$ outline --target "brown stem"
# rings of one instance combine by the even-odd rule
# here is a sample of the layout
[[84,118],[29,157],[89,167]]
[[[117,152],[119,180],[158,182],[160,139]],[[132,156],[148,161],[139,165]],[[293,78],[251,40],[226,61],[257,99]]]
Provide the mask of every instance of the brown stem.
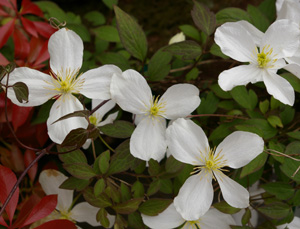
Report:
[[98,105],[93,109],[91,110],[90,115],[91,115],[106,103],[110,100],[106,100],[104,101]]

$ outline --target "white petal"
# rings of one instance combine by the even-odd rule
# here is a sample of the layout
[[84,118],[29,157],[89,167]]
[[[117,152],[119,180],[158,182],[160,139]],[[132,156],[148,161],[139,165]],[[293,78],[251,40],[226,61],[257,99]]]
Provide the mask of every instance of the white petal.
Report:
[[197,220],[206,213],[212,204],[213,198],[214,193],[212,183],[212,177],[211,173],[207,173],[203,169],[199,174],[193,175],[187,179],[181,188],[180,188],[178,196],[174,200],[174,204],[176,209],[181,215],[184,219],[190,221]]
[[196,124],[192,121],[181,118],[179,118],[170,125],[167,129],[166,133],[167,143],[170,153],[178,160],[185,163],[195,165],[199,165],[203,164],[204,158],[209,151],[209,147],[208,140],[206,136],[201,127]]
[[[29,90],[28,103],[19,103],[12,88],[8,88],[8,98],[15,104],[19,106],[36,106],[40,105],[44,103],[57,94],[54,90],[54,86],[51,83],[52,77],[39,71],[25,67],[16,68],[10,75],[9,78],[9,84],[7,85],[12,85],[18,82],[22,82],[26,84]],[[6,75],[1,82],[1,83],[6,85],[7,77]]]
[[39,178],[39,182],[41,185],[44,191],[47,195],[57,194],[58,196],[57,209],[61,211],[67,211],[71,205],[72,204],[73,196],[73,190],[69,190],[61,189],[58,187],[69,177],[67,177],[59,171],[51,169],[47,169],[49,170],[43,170],[40,175]]
[[257,29],[257,28],[247,21],[241,20],[243,21],[239,21],[235,22],[237,23],[244,27],[251,35],[253,40],[256,45],[256,47],[257,45],[258,47],[261,42],[261,40],[264,35],[264,33]]
[[88,149],[91,143],[91,139],[87,139],[86,141],[82,146],[83,149]]
[[77,98],[70,94],[67,94],[60,97],[53,105],[50,111],[49,117],[47,121],[48,134],[52,141],[56,143],[61,144],[70,131],[74,129],[81,128],[87,128],[88,124],[87,120],[82,117],[73,117],[59,121],[53,124],[57,120],[67,114],[72,113],[79,110],[84,110],[82,105]]
[[[96,115],[98,116],[102,119],[105,114],[109,112],[116,104],[114,101],[111,100],[107,102],[103,105],[97,110],[94,113],[94,114],[98,114]],[[92,109],[93,109],[105,100],[95,99],[93,99],[92,102]]]
[[263,78],[266,88],[269,94],[273,95],[274,98],[280,101],[285,104],[291,105],[291,107],[294,103],[295,99],[295,95],[294,90],[290,83],[285,79],[277,74],[270,71],[264,71]]
[[285,228],[292,229],[299,229],[300,222],[300,218],[296,216],[295,215],[293,220],[291,220],[293,221],[287,224],[285,224],[278,226],[277,225],[277,229],[287,229]]
[[297,25],[297,24],[294,23],[288,20],[280,20],[276,21],[271,25],[270,26],[265,33],[264,37],[262,38],[260,46],[260,51],[264,47],[269,45],[273,50],[272,56],[273,55],[277,55],[273,57],[277,59],[278,59],[286,57],[290,57],[294,55],[297,50],[299,46],[299,41],[300,31]]
[[[298,24],[300,23],[300,13],[299,15],[300,9],[300,1],[298,0],[285,0],[283,3],[281,8],[277,15],[277,19],[276,20],[284,19],[288,19]],[[277,5],[277,2],[276,3]]]
[[80,93],[89,98],[96,99],[101,99],[105,100],[111,98],[110,91],[110,87],[111,81],[113,74],[120,75],[122,74],[122,72],[117,66],[113,65],[104,65],[104,66],[94,69],[90,70],[86,72],[80,76],[80,78],[85,80],[80,91]]
[[[257,210],[254,209],[250,206],[249,208],[251,212],[251,215],[250,222],[253,227],[256,228],[259,222],[259,215],[257,211]],[[241,209],[240,211],[232,215],[232,216],[235,221],[235,225],[240,226],[242,226],[242,221],[241,223],[242,218],[246,211],[244,210],[246,209]]]
[[246,85],[251,82],[251,83],[255,83],[261,81],[262,81],[262,69],[261,69],[257,67],[253,64],[248,64],[250,65],[243,65],[232,68],[228,70],[223,71],[219,76],[218,82],[220,87],[225,91],[230,91],[233,87],[242,85]]
[[229,229],[231,228],[230,225],[235,225],[235,221],[234,220],[230,214],[225,214],[221,212],[216,209],[212,208],[210,208],[207,213],[200,218],[199,227],[200,225],[201,229],[217,229],[215,228],[222,229]]
[[215,42],[220,46],[221,50],[225,55],[229,56],[234,59],[243,62],[251,62],[251,60],[254,60],[253,52],[256,51],[256,47],[255,42],[251,35],[241,24],[233,22],[228,22],[216,29],[215,35]]
[[146,107],[150,107],[152,99],[152,94],[151,90],[144,77],[136,71],[132,70],[128,70],[123,72],[122,76],[116,75],[112,76],[111,91],[111,95],[113,100],[124,110],[130,112],[134,114],[144,114]]
[[245,208],[249,206],[249,192],[242,186],[224,174],[220,171],[218,171],[214,173],[214,174],[218,181],[224,200],[230,205],[237,208]]
[[62,28],[56,32],[50,37],[48,45],[48,49],[50,56],[50,66],[53,72],[57,74],[59,72],[64,71],[68,69],[72,71],[74,70],[78,70],[81,68],[83,55],[83,43],[80,37],[73,31],[66,28]]
[[300,79],[300,62],[299,60],[299,64],[296,64],[292,63],[294,64],[289,64],[284,67],[284,69],[290,72]]
[[118,111],[116,112],[115,112],[107,116],[108,117],[97,125],[99,126],[103,126],[107,124],[113,123],[116,119],[118,115]]
[[277,15],[279,11],[280,11],[284,1],[287,1],[285,0],[276,0],[276,7]]
[[220,152],[220,156],[224,160],[226,160],[226,165],[232,168],[239,168],[244,166],[255,158],[261,153],[263,152],[264,146],[264,142],[262,138],[256,134],[248,132],[240,131],[235,131],[224,139],[219,145],[216,150],[216,153]]
[[178,85],[174,85],[167,89],[167,90],[162,96],[159,101],[159,103],[165,103],[165,105],[164,109],[166,110],[163,116],[169,119],[174,119],[187,116],[188,115],[194,111],[199,105],[200,104],[199,89],[193,85],[189,84],[176,84]]
[[162,212],[156,216],[150,216],[142,214],[141,214],[144,224],[153,229],[162,229],[160,228],[166,229],[170,229],[175,228],[179,226],[184,223],[185,220],[181,217],[181,216],[176,210],[173,203],[169,205],[169,207]]
[[130,151],[133,156],[146,161],[150,160],[151,158],[160,161],[164,156],[167,148],[165,136],[166,128],[166,123],[165,119],[161,118],[152,120],[151,118],[146,118],[140,122],[135,129],[131,137],[130,142]]

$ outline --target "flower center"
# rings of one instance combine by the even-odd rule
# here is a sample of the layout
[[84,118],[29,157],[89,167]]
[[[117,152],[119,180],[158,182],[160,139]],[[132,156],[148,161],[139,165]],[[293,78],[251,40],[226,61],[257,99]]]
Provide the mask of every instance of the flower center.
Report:
[[164,103],[166,102],[160,101],[159,102],[159,97],[158,95],[155,99],[154,95],[151,100],[151,106],[149,107],[147,107],[146,111],[146,115],[148,115],[152,117],[153,118],[160,116],[162,116],[165,112],[166,110],[164,109],[166,104]]
[[213,160],[207,160],[206,162],[206,166],[208,169],[212,169],[213,168],[215,164]]
[[61,91],[65,93],[66,93],[70,91],[70,86],[69,82],[65,81],[61,81],[60,84],[61,85],[60,90]]
[[185,225],[184,223],[184,228],[187,227],[185,228],[194,229],[201,229],[200,224],[200,219],[198,220],[190,221],[186,221]]
[[97,120],[98,121],[96,117],[94,116],[89,116],[89,119],[90,123],[94,125],[95,126],[97,126],[97,122],[98,124]]
[[[278,60],[272,58],[277,55],[273,55],[272,57],[273,49],[274,48],[270,48],[270,45],[265,45],[262,49],[260,53],[256,49],[257,55],[257,63],[259,68],[269,68],[273,67],[273,64]],[[271,66],[270,64],[271,61]]]
[[60,219],[65,219],[72,220],[70,216],[71,216],[71,212],[67,211],[60,211],[60,216],[61,214]]

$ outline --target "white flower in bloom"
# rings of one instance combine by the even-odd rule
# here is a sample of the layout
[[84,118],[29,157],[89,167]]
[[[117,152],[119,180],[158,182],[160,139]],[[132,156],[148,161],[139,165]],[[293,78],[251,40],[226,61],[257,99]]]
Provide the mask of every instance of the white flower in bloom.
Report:
[[[72,130],[78,128],[86,128],[88,124],[84,118],[80,117],[74,117],[52,124],[55,121],[65,115],[80,110],[84,110],[83,106],[80,102],[73,94],[81,94],[89,98],[96,99],[110,99],[110,85],[112,74],[121,74],[122,71],[117,67],[113,65],[107,65],[94,69],[88,71],[82,74],[79,74],[83,59],[83,43],[81,39],[76,33],[69,29],[63,28],[54,33],[49,39],[48,48],[50,56],[50,63],[51,71],[49,75],[36,70],[25,67],[16,68],[10,75],[9,80],[9,86],[17,82],[24,82],[27,86],[29,90],[29,99],[28,103],[19,103],[15,96],[12,88],[8,88],[8,97],[16,104],[20,106],[38,106],[53,98],[57,98],[50,111],[49,117],[47,121],[48,133],[51,139],[58,144],[62,143],[67,134]],[[6,85],[6,76],[1,82]]]
[[152,95],[151,90],[144,77],[134,70],[127,70],[120,76],[115,74],[112,78],[111,91],[112,99],[124,110],[136,114],[136,120],[137,125],[130,139],[130,151],[133,156],[147,161],[152,158],[159,161],[164,157],[166,150],[165,129],[166,131],[166,119],[174,119],[187,116],[198,107],[200,103],[199,90],[194,85],[186,84],[179,84],[171,86],[159,99],[159,96],[155,97]]
[[169,45],[172,44],[180,42],[185,40],[185,36],[183,32],[179,32],[181,33],[178,33],[171,38],[169,42]]
[[296,24],[288,20],[278,20],[271,25],[263,35],[253,26],[249,32],[244,25],[249,25],[249,23],[243,22],[233,22],[225,23],[216,30],[215,37],[215,41],[220,47],[223,53],[232,58],[238,61],[245,62],[249,62],[249,65],[241,65],[224,71],[220,74],[218,83],[223,90],[227,91],[231,90],[235,86],[248,84],[249,82],[254,83],[261,81],[265,83],[267,91],[277,99],[286,104],[293,105],[295,98],[294,89],[287,80],[276,74],[277,70],[286,67],[287,65],[284,59],[293,56],[296,52],[299,46],[300,30]]
[[166,134],[168,147],[172,155],[179,161],[189,164],[194,165],[193,175],[187,179],[181,188],[178,195],[174,200],[174,204],[178,212],[187,220],[196,220],[207,212],[212,203],[214,193],[212,183],[212,179],[217,180],[219,184],[224,200],[230,205],[237,208],[245,208],[249,206],[249,192],[242,186],[224,174],[223,171],[227,171],[224,167],[228,167],[236,169],[246,165],[263,151],[264,145],[263,139],[257,135],[249,132],[237,131],[231,134],[222,141],[217,148],[210,149],[206,135],[200,127],[192,121],[179,118],[168,127]]
[[[300,0],[276,0],[276,7],[277,15],[279,15],[281,10],[285,11],[287,9],[293,5],[291,4],[295,4],[294,6],[298,7],[296,5],[296,4],[300,4]],[[295,10],[293,13],[297,13]],[[285,7],[284,4],[287,4]],[[282,19],[285,18],[284,16]],[[283,13],[282,11],[281,13]],[[285,8],[286,7],[288,8]]]
[[293,220],[290,223],[281,225],[276,227],[278,228],[276,229],[299,229],[300,225],[300,218],[296,216],[295,216]]
[[144,224],[153,229],[169,229],[176,228],[184,223],[182,229],[195,229],[199,228],[204,229],[230,229],[230,225],[234,225],[235,223],[231,215],[222,213],[216,209],[212,208],[207,211],[206,214],[201,217],[197,220],[191,221],[187,221],[183,218],[181,216],[176,210],[173,203],[172,203],[167,209],[156,216],[149,216],[141,214]]
[[[57,194],[57,203],[56,210],[47,217],[47,220],[60,219],[67,219],[74,222],[86,222],[93,226],[100,226],[100,223],[96,219],[96,215],[99,210],[100,209],[93,206],[86,202],[82,202],[72,207],[73,197],[73,190],[67,190],[58,188],[68,177],[56,170],[49,169],[42,171],[39,177],[39,181],[45,193],[49,195]],[[107,215],[110,222],[110,228],[114,224],[115,216]]]
[[[89,117],[90,123],[94,125],[96,127],[98,127],[111,123],[117,118],[118,112],[113,113],[109,115],[108,116],[104,121],[103,118],[107,112],[108,112],[114,107],[116,103],[114,101],[110,100],[103,105],[97,110]],[[105,100],[92,99],[92,109],[93,109]],[[85,149],[86,149],[90,146],[91,142],[91,141],[89,138],[82,147]]]

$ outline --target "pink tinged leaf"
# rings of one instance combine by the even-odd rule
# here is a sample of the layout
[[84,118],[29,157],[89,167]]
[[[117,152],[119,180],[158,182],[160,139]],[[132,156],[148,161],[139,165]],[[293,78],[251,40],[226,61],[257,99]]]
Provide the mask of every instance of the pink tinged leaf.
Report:
[[0,9],[0,16],[9,17],[10,15],[4,11],[5,10]]
[[[26,150],[24,154],[24,162],[26,167],[28,167],[28,166],[36,157],[35,152],[30,150]],[[33,182],[36,175],[38,166],[37,163],[35,163],[28,172],[28,174],[30,178],[31,181]]]
[[25,167],[24,162],[23,155],[21,151],[18,146],[14,145],[12,145],[11,148],[11,157],[13,164],[15,173],[16,172],[20,172],[24,171]]
[[25,123],[29,116],[32,109],[32,107],[20,107],[16,105],[13,105],[12,123],[13,126],[15,131],[21,126]]
[[26,37],[23,32],[19,29],[15,29],[13,33],[13,39],[15,46],[15,59],[26,59],[29,53],[30,47],[29,43]]
[[4,220],[2,216],[0,216],[0,225],[2,225],[8,227],[8,226]]
[[50,56],[48,50],[48,40],[45,42],[44,42],[43,46],[42,46],[38,55],[36,59],[35,60],[34,65],[38,65],[47,60],[49,60]]
[[50,38],[50,37],[56,30],[47,23],[38,21],[33,21],[33,25],[34,24],[36,28],[38,33],[42,36],[48,39]]
[[20,13],[21,15],[28,14],[33,14],[38,16],[43,17],[43,13],[39,7],[35,4],[33,3],[29,0],[23,0],[22,3],[22,8]]
[[37,30],[33,22],[23,17],[21,17],[21,20],[24,27],[26,31],[27,32],[34,37],[36,37],[37,39],[38,35]]
[[16,11],[17,7],[16,0],[0,0],[0,5],[5,6],[15,11]]
[[[5,202],[10,192],[17,181],[17,179],[14,173],[9,169],[1,165],[0,166],[0,182],[1,186],[0,193],[0,200],[3,205]],[[14,214],[18,202],[19,194],[19,189],[17,186],[17,188],[11,199],[5,209],[9,219],[10,223],[11,224]]]
[[62,219],[58,219],[60,220],[53,220],[45,223],[35,228],[36,229],[54,229],[52,228],[61,229],[67,229],[65,228],[71,229],[75,229],[77,228],[75,224],[72,222],[68,220]]
[[9,64],[9,62],[0,52],[0,65],[5,65]]
[[14,19],[10,21],[4,25],[0,27],[0,35],[1,33],[0,40],[0,48],[6,43],[9,37],[10,37],[14,30],[14,27],[15,19]]

